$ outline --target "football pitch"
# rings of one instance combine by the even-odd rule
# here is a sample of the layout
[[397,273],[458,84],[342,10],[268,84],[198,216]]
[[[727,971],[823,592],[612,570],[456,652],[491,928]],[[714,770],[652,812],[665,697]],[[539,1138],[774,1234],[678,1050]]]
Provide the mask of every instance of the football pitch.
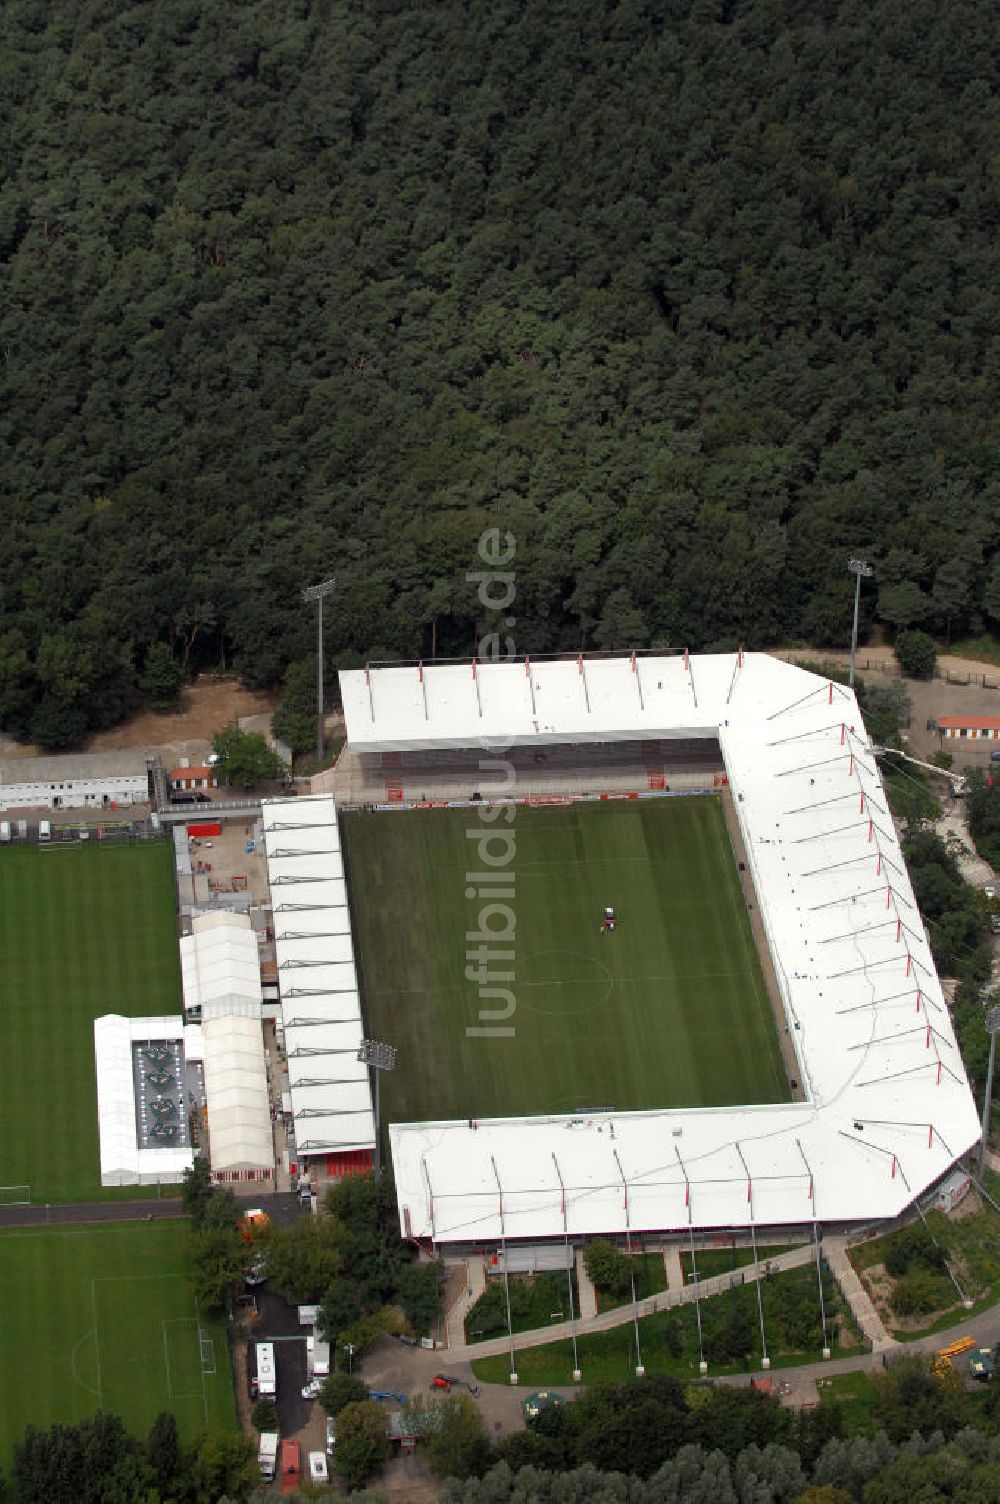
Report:
[[174,1412],[182,1437],[192,1437],[204,1424],[233,1429],[236,1421],[227,1345],[221,1325],[198,1317],[186,1264],[186,1225],[178,1222],[108,1224],[90,1229],[24,1230],[0,1233],[0,1389],[0,1464],[8,1462],[29,1421],[42,1429],[57,1421],[74,1422],[101,1408],[119,1413],[130,1430],[141,1437],[161,1409]]
[[[383,1122],[570,1112],[588,1107],[630,1110],[786,1101],[791,1094],[719,798],[704,796],[517,808],[513,822],[482,823],[475,809],[346,814],[344,824],[368,1033],[399,1048],[396,1070],[382,1079]],[[480,1028],[478,984],[465,976],[484,898],[466,896],[468,871],[482,870],[470,832],[508,831],[516,848],[509,866],[497,870],[501,883],[513,874],[514,962],[493,962],[496,970],[514,969],[515,1011],[504,1023],[514,1034],[477,1037],[466,1030]],[[615,933],[601,933],[604,906],[614,906],[619,922]]]
[[179,1012],[181,995],[171,851],[167,841],[136,845],[0,850],[0,955],[3,959],[5,1072],[3,1126],[0,1135],[0,1187],[29,1184],[33,1202],[90,1199],[101,1196],[92,1020],[107,1011],[133,1015]]

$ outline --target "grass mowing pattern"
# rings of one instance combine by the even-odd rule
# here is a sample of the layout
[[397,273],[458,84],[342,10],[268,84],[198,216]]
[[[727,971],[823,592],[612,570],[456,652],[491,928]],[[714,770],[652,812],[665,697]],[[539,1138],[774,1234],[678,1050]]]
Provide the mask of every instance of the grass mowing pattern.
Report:
[[0,951],[4,965],[4,1130],[0,1138],[0,1184],[30,1183],[33,1202],[99,1198],[101,1194],[92,1020],[108,1011],[132,1015],[178,1013],[181,995],[171,851],[166,841],[132,846],[85,846],[46,850],[35,848],[0,851]]
[[143,1435],[161,1409],[174,1412],[183,1437],[192,1437],[206,1422],[233,1429],[236,1419],[225,1334],[219,1322],[199,1322],[214,1344],[215,1375],[202,1372],[194,1299],[186,1262],[187,1227],[179,1222],[135,1222],[84,1229],[11,1231],[0,1234],[0,1395],[0,1464],[8,1463],[28,1421],[42,1428],[56,1421],[77,1421],[100,1407],[118,1412],[132,1431]]
[[[382,1082],[383,1122],[520,1115],[609,1106],[618,1111],[785,1101],[790,1096],[771,1010],[719,801],[713,796],[518,808],[513,822],[485,825],[473,809],[347,815],[344,822],[369,1034],[399,1047],[398,1068]],[[465,898],[466,872],[479,869],[476,843],[465,832],[511,831],[517,852],[506,874],[515,873],[515,1037],[467,1038],[465,1029],[480,1025],[477,985],[466,980],[466,932],[477,930],[480,900]],[[601,911],[613,904],[621,922],[614,935],[600,934]]]

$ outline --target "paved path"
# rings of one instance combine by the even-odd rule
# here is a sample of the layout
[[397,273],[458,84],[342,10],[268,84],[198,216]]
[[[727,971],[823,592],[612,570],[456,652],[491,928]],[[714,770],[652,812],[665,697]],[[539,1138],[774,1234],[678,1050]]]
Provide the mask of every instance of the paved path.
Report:
[[179,1198],[56,1204],[37,1204],[0,1207],[0,1229],[86,1223],[173,1219],[183,1217],[183,1207]]
[[598,1308],[596,1290],[586,1270],[582,1249],[577,1249],[575,1264],[579,1303],[579,1313],[581,1320],[591,1320],[597,1316]]
[[[588,1317],[583,1315],[575,1323],[567,1321],[513,1335],[514,1351],[572,1338],[574,1332],[577,1336],[609,1330],[633,1322],[635,1314],[630,1303]],[[693,1282],[680,1290],[668,1291],[636,1301],[636,1310],[640,1318],[695,1302],[696,1290]],[[449,1348],[445,1357],[449,1366],[456,1362],[468,1362],[476,1358],[510,1353],[510,1338],[505,1336]],[[806,1244],[768,1259],[765,1252],[760,1261],[761,1273],[782,1271],[805,1266],[815,1261],[812,1245]],[[754,1267],[748,1266],[741,1269],[698,1281],[697,1296],[701,1299],[726,1292],[735,1283],[754,1282]],[[581,1311],[583,1307],[583,1288],[580,1292]]]
[[677,1245],[673,1244],[663,1249],[663,1255],[668,1292],[682,1291],[685,1287],[685,1279],[680,1249]]
[[465,1321],[469,1312],[485,1291],[486,1287],[485,1260],[481,1257],[472,1257],[464,1264],[466,1283],[463,1292],[447,1313],[446,1329],[449,1349],[465,1345]]
[[894,1340],[886,1329],[876,1308],[848,1256],[846,1238],[833,1236],[823,1239],[823,1250],[831,1271],[848,1303],[862,1337],[871,1343],[873,1353],[878,1354],[895,1345]]

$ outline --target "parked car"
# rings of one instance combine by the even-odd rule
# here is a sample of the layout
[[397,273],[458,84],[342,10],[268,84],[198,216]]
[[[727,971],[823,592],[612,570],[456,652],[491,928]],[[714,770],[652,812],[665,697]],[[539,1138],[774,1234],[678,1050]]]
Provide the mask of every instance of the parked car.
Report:
[[320,1377],[314,1377],[301,1390],[302,1398],[308,1400],[312,1400],[317,1398],[323,1385],[324,1379]]

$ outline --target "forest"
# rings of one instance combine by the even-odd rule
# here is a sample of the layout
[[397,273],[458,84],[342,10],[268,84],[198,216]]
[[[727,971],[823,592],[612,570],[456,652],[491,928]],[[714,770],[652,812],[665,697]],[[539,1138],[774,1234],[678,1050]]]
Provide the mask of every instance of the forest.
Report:
[[487,624],[473,581],[485,528],[509,531],[515,548],[511,640],[521,652],[843,643],[850,630],[852,554],[876,566],[863,592],[863,630],[922,628],[940,638],[1000,626],[998,107],[1000,9],[966,0],[576,0],[170,0],[5,0],[0,30],[0,728],[56,748],[123,717],[168,674],[221,667],[268,686],[310,651],[315,626],[301,587],[336,575],[326,614],[329,664],[473,653]]

